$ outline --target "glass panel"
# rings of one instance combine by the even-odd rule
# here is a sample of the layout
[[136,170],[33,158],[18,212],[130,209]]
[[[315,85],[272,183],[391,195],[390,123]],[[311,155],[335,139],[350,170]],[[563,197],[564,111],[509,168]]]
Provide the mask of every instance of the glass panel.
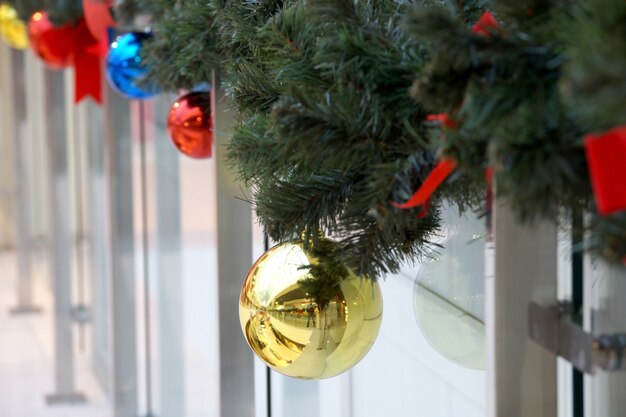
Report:
[[321,417],[320,410],[319,381],[300,380],[287,377],[273,371],[270,371],[272,375],[271,378],[271,389],[272,397],[271,412],[271,417],[288,417],[296,415],[299,417]]
[[152,379],[154,394],[153,408],[157,414],[164,417],[220,417],[219,381],[220,377],[218,318],[217,313],[216,223],[212,198],[215,194],[214,159],[197,160],[181,155],[170,140],[165,123],[169,109],[175,98],[171,96],[159,96],[145,111],[147,146],[148,200],[151,264],[150,302],[152,319],[152,341],[154,357],[152,364]]
[[[40,188],[63,203],[62,233],[53,232],[48,238],[66,240],[64,263],[76,262],[52,284],[63,282],[72,291],[61,311],[55,311],[52,306],[59,303],[49,287],[37,280],[37,299],[41,299],[44,313],[26,325],[0,313],[0,339],[11,341],[0,352],[0,387],[6,395],[0,396],[0,416],[44,416],[67,412],[64,403],[57,408],[47,408],[43,395],[60,393],[63,401],[80,401],[74,391],[86,394],[88,401],[68,412],[75,416],[106,417],[125,417],[152,414],[167,417],[216,417],[225,415],[224,408],[245,409],[249,416],[253,411],[252,398],[220,398],[225,386],[235,395],[238,389],[219,384],[233,374],[246,376],[247,370],[240,361],[220,361],[219,342],[228,347],[231,339],[220,337],[217,268],[216,159],[198,160],[182,157],[170,142],[165,127],[166,114],[174,97],[161,97],[149,103],[132,103],[107,89],[104,108],[88,103],[74,107],[71,72],[47,72],[45,89],[35,83],[33,98],[46,103],[45,115],[26,124],[49,122],[37,128],[50,134],[59,146],[55,154],[64,164],[52,181],[45,180]],[[72,349],[68,361],[55,359],[53,317],[64,319],[63,338]],[[16,295],[12,287],[20,276],[4,266],[13,266],[14,254],[0,258],[3,271],[9,271],[0,283],[6,294]],[[241,256],[241,264],[249,262],[249,249],[237,238],[235,248],[223,257]],[[44,193],[31,192],[39,200],[37,216],[49,215],[50,205]],[[71,392],[53,392],[58,379],[73,379]],[[0,307],[6,312],[13,297],[0,297]],[[33,372],[22,366],[25,362],[35,364]],[[48,271],[48,259],[43,259],[41,271]],[[236,351],[246,343],[238,337]],[[87,239],[75,239],[73,233],[83,234]],[[234,311],[237,304],[228,303]],[[149,261],[144,265],[144,253]]]
[[[0,389],[4,393],[0,397],[0,416],[48,416],[70,413],[75,416],[104,417],[111,415],[110,402],[105,395],[107,377],[96,369],[97,360],[90,342],[78,332],[76,322],[90,319],[85,307],[89,302],[87,280],[92,272],[99,272],[102,265],[94,265],[93,271],[80,268],[80,264],[88,260],[85,252],[81,252],[81,239],[74,239],[80,231],[96,231],[85,226],[87,218],[95,218],[99,221],[101,216],[88,216],[78,223],[79,213],[89,189],[93,190],[93,197],[99,194],[98,187],[90,188],[90,177],[84,175],[84,147],[77,146],[87,142],[89,132],[83,131],[75,118],[85,110],[84,104],[79,110],[74,106],[69,73],[44,70],[32,55],[24,55],[28,65],[19,72],[25,78],[26,90],[19,93],[26,102],[26,119],[19,118],[23,129],[29,133],[27,152],[29,175],[17,178],[32,202],[29,206],[33,235],[29,236],[29,245],[49,243],[51,251],[38,250],[33,264],[35,300],[43,308],[38,314],[27,316],[9,316],[7,300],[15,295],[14,289],[5,290],[4,285],[12,283],[20,276],[6,264],[13,262],[15,254],[10,253],[2,259],[2,293],[10,296],[0,299],[0,339],[8,341],[0,352]],[[102,137],[92,132],[96,141],[102,159]],[[91,171],[103,178],[102,161],[100,167]],[[100,332],[94,339],[107,334],[107,329]],[[100,246],[92,254],[100,255]],[[100,370],[109,369],[108,362]],[[49,276],[53,278],[48,282],[43,279]],[[102,119],[97,122],[101,131]],[[27,181],[26,177],[32,177],[34,182]]]
[[108,390],[111,385],[111,358],[110,353],[112,348],[110,331],[111,319],[110,279],[111,275],[110,262],[111,262],[108,208],[110,203],[108,197],[108,183],[106,175],[106,150],[104,134],[102,128],[104,120],[102,108],[88,101],[85,105],[85,137],[81,139],[87,148],[87,165],[88,185],[86,189],[88,202],[88,219],[85,232],[88,240],[88,250],[90,278],[89,287],[91,311],[91,344],[92,348],[91,357],[92,368],[97,379],[103,390]]
[[433,253],[433,258],[423,263],[419,268],[414,289],[414,305],[417,322],[422,334],[435,350],[461,366],[472,369],[485,369],[484,286],[484,246],[485,230],[484,221],[473,216],[459,216],[453,208],[447,208],[443,213],[442,219],[445,225],[442,234],[443,238],[440,243],[444,249]]
[[485,221],[473,215],[459,216],[453,207],[443,210],[444,227],[441,234],[442,249],[433,254],[433,258],[415,267],[408,266],[397,276],[387,278],[381,285],[384,301],[383,325],[377,341],[368,355],[351,372],[352,417],[362,417],[389,415],[407,417],[416,415],[477,417],[485,415],[485,395],[486,381],[484,369],[485,345],[484,312],[484,253]]

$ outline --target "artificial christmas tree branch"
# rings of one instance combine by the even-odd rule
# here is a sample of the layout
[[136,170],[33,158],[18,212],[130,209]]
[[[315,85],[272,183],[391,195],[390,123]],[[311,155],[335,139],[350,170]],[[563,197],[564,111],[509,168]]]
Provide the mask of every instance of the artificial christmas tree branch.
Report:
[[[619,34],[626,31],[626,7],[621,0],[426,0],[422,1],[362,0],[238,0],[126,0],[116,7],[118,18],[131,23],[137,15],[150,15],[154,38],[145,45],[145,61],[150,67],[149,77],[167,90],[175,91],[209,81],[212,70],[217,69],[231,99],[237,122],[228,150],[233,167],[253,190],[251,200],[266,231],[280,242],[305,235],[305,242],[322,231],[339,240],[338,258],[356,273],[372,277],[397,270],[401,262],[428,254],[440,226],[439,209],[444,200],[458,205],[460,210],[481,210],[486,187],[485,172],[494,173],[499,195],[509,200],[523,222],[545,217],[557,222],[561,211],[589,211],[589,248],[606,259],[622,263],[626,255],[626,210],[609,215],[597,215],[583,139],[589,132],[601,132],[624,124],[624,40]],[[418,190],[443,157],[458,167],[421,206],[407,210],[397,209]]]
[[26,22],[36,12],[46,11],[52,23],[57,26],[62,26],[68,24],[74,24],[79,21],[82,16],[82,0],[7,0],[6,3],[10,4],[15,8],[22,19]]

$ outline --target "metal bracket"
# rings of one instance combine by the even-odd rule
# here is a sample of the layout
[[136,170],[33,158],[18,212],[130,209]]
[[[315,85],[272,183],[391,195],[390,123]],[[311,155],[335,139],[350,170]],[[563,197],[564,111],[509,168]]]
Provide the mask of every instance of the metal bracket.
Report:
[[90,309],[86,306],[81,304],[82,305],[76,305],[71,308],[70,315],[73,321],[80,324],[88,323],[92,321],[92,314]]
[[571,319],[571,305],[565,301],[555,306],[547,307],[531,302],[528,311],[528,319],[530,338],[545,349],[571,362],[573,366],[582,372],[593,375],[598,367],[607,371],[626,370],[626,362],[624,358],[626,354],[626,334],[603,335],[596,337],[586,332]]

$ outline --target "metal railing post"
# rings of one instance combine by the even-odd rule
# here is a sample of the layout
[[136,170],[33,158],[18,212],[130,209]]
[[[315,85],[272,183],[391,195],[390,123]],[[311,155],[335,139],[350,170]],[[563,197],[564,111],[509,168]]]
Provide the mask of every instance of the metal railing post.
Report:
[[130,119],[130,103],[107,88],[105,106],[105,141],[107,145],[107,175],[109,182],[111,241],[112,277],[111,289],[112,329],[112,371],[113,417],[136,417],[138,412],[137,337],[136,311],[137,293],[135,271],[135,258],[133,201],[132,149]]
[[13,122],[13,96],[12,91],[13,85],[11,63],[11,50],[7,44],[0,42],[0,161],[0,250],[11,250],[14,248],[13,229],[13,200],[12,191],[13,187],[12,182],[13,160],[12,156]]
[[48,233],[47,229],[49,222],[47,208],[49,198],[47,186],[48,169],[46,151],[46,135],[47,131],[44,94],[45,90],[45,83],[44,78],[45,70],[43,62],[30,51],[25,56],[25,64],[26,76],[28,81],[25,86],[26,94],[26,109],[28,120],[28,141],[29,147],[28,152],[29,172],[31,176],[31,181],[29,197],[31,210],[30,215],[30,239],[33,251],[33,264],[37,267],[38,255],[45,250]]
[[64,112],[72,108],[66,105],[67,96],[65,74],[61,72],[47,71],[48,127],[49,186],[51,199],[49,207],[51,224],[50,229],[50,241],[54,306],[54,338],[55,392],[46,397],[47,404],[68,403],[80,403],[86,400],[84,395],[75,391],[73,325],[71,316],[72,302],[72,271],[71,266],[72,244],[69,205],[70,207],[70,189],[68,167],[68,130]]
[[11,115],[13,127],[11,131],[13,142],[12,148],[13,154],[13,214],[15,251],[17,263],[17,306],[11,310],[11,314],[27,314],[40,312],[40,308],[34,305],[33,296],[32,254],[30,225],[32,208],[30,198],[30,188],[32,184],[28,161],[27,142],[30,138],[26,105],[27,91],[25,60],[25,52],[15,50],[11,50],[12,84],[12,95],[13,107]]
[[[156,233],[157,275],[159,299],[158,306],[158,357],[160,380],[160,391],[154,395],[160,397],[160,409],[158,415],[165,417],[177,417],[186,415],[185,376],[185,345],[184,286],[185,278],[183,272],[182,251],[180,165],[179,154],[173,147],[164,129],[155,129],[155,137],[151,139],[154,150],[154,168],[155,184],[154,191],[156,207]],[[164,96],[154,102],[154,113],[158,119],[164,117],[169,109],[171,97]],[[147,122],[155,122],[151,118]]]

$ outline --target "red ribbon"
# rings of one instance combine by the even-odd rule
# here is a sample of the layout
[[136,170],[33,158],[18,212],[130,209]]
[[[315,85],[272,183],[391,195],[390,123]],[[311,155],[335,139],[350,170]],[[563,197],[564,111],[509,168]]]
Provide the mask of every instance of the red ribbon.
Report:
[[458,123],[451,119],[447,113],[440,113],[438,114],[431,114],[427,115],[427,121],[434,122],[438,122],[447,127],[453,129],[457,129],[458,127]]
[[474,25],[471,31],[476,34],[485,36],[489,36],[492,32],[497,30],[501,27],[494,16],[487,10]]
[[83,0],[83,10],[85,19],[90,32],[99,41],[97,50],[100,56],[105,56],[109,46],[108,42],[107,31],[110,27],[115,27],[116,23],[111,13],[112,0]]
[[591,182],[598,211],[601,215],[607,215],[626,210],[626,124],[600,134],[589,134],[585,136],[584,142]]
[[406,203],[402,203],[392,202],[392,205],[397,208],[404,209],[411,208],[422,205],[426,209],[431,196],[434,192],[441,184],[452,172],[456,168],[457,164],[453,159],[443,158],[437,165],[424,181],[420,187]]
[[[427,215],[431,196],[441,184],[452,172],[456,168],[457,164],[454,160],[443,158],[436,166],[433,170],[427,177],[420,187],[406,203],[391,202],[394,207],[402,209],[413,208],[419,206],[423,207],[416,217],[423,218]],[[458,125],[455,121],[451,119],[447,113],[440,113],[438,114],[428,114],[426,120],[432,122],[437,122],[451,129],[457,129]]]
[[75,28],[74,40],[74,54],[75,80],[75,102],[79,103],[84,97],[91,96],[97,103],[102,104],[102,72],[99,53],[98,55],[98,41],[88,29],[85,19],[83,17]]
[[[419,188],[406,203],[402,203],[392,202],[392,205],[397,208],[404,209],[413,208],[419,206],[423,207],[416,217],[423,218],[427,215],[431,196],[441,184],[452,172],[456,168],[457,163],[451,159],[443,158],[436,166],[433,170],[427,177]],[[455,121],[451,119],[447,113],[440,113],[438,114],[431,114],[427,115],[427,121],[440,123],[452,129],[457,129],[458,125]]]
[[99,0],[83,0],[84,16],[73,29],[73,62],[75,69],[75,103],[78,103],[90,95],[97,104],[102,104],[102,69],[100,59],[106,54],[108,47],[106,32],[108,28],[115,25],[109,9],[111,1],[107,0],[103,2]]
[[75,102],[78,103],[87,96],[91,96],[97,103],[102,103],[102,80],[100,58],[94,49],[98,45],[98,41],[92,35],[88,29],[84,17],[75,24],[69,24],[55,28],[50,21],[46,12],[36,12],[29,22],[29,32],[35,52],[46,64],[55,69],[62,69],[73,65],[75,69]]

